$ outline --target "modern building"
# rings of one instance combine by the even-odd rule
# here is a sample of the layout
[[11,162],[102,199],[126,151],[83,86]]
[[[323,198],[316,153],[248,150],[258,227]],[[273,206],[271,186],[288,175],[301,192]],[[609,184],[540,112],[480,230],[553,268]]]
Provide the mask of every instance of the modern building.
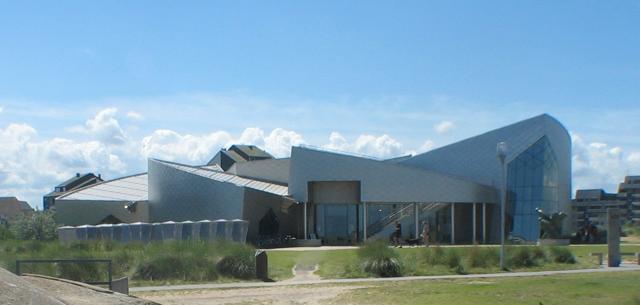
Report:
[[222,149],[209,161],[207,165],[218,165],[226,172],[233,164],[240,163],[251,161],[255,161],[273,159],[273,156],[256,146],[252,145],[233,145],[227,149]]
[[607,209],[614,208],[622,212],[622,217],[625,222],[631,222],[640,224],[640,176],[626,176],[623,183],[619,184],[618,193],[608,193],[601,189],[595,189],[577,190],[575,198],[572,202],[573,222],[573,228],[577,230],[585,227],[589,224],[602,228],[606,227],[607,215]]
[[47,210],[51,208],[55,205],[55,199],[70,191],[101,182],[103,181],[100,175],[97,176],[92,173],[89,173],[81,175],[80,173],[76,173],[76,175],[69,179],[54,187],[54,190],[50,193],[43,196],[43,209]]
[[14,219],[22,214],[28,214],[34,211],[33,209],[27,202],[19,200],[15,197],[0,197],[0,224]]
[[384,160],[305,146],[293,147],[289,158],[276,159],[256,146],[235,145],[221,151],[205,166],[193,166],[153,159],[148,160],[148,173],[99,183],[70,192],[56,199],[57,221],[69,225],[97,224],[106,220],[128,222],[195,221],[205,219],[242,219],[250,221],[248,239],[254,242],[274,235],[295,237],[301,239],[320,239],[326,244],[353,244],[367,239],[388,238],[397,223],[401,224],[403,239],[417,239],[424,225],[429,225],[434,243],[496,243],[500,236],[500,210],[501,166],[496,156],[496,143],[507,142],[509,149],[506,156],[507,230],[511,237],[533,242],[539,238],[540,230],[535,209],[540,208],[547,212],[569,212],[571,181],[571,141],[567,130],[554,117],[544,114],[415,156],[405,156]]

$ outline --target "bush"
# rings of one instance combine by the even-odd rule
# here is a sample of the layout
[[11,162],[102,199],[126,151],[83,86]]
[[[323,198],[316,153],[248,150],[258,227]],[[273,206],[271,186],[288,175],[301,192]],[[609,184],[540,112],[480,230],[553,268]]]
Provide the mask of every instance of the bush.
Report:
[[20,214],[11,224],[11,230],[16,238],[20,240],[41,240],[39,241],[53,240],[57,238],[56,227],[57,227],[52,211],[37,211],[29,214]]
[[482,247],[474,247],[469,250],[468,255],[468,263],[470,267],[481,268],[486,268],[498,265],[499,261],[499,253],[496,248]]
[[395,277],[402,276],[402,266],[400,262],[398,254],[393,249],[389,248],[388,243],[382,240],[366,243],[358,249],[357,254],[363,263],[362,264],[364,271],[371,274],[382,277]]
[[193,281],[210,280],[215,280],[217,277],[215,266],[212,260],[208,259],[204,256],[188,254],[182,255],[174,253],[156,255],[145,259],[136,266],[133,279],[156,280],[189,280]]
[[532,255],[533,259],[539,262],[545,263],[548,262],[548,257],[546,252],[544,248],[540,247],[533,247],[532,251]]
[[572,264],[576,263],[576,261],[575,257],[569,249],[565,247],[552,247],[550,250],[554,262],[559,263]]
[[[57,267],[57,272],[56,277],[78,281],[102,281],[106,278],[107,272],[106,270],[100,270],[100,266],[96,263],[59,263],[55,266]],[[103,263],[101,266],[104,267]]]
[[449,248],[446,254],[446,263],[448,267],[453,268],[457,267],[458,266],[462,263],[462,258],[460,255],[455,249],[451,248],[450,250]]
[[14,239],[14,236],[10,229],[5,225],[1,223],[0,224],[0,240],[10,240]]
[[254,251],[250,248],[245,246],[231,246],[226,254],[220,259],[216,265],[218,272],[221,274],[235,278],[246,279],[254,278],[256,275]]
[[534,258],[532,249],[530,247],[522,246],[518,246],[516,247],[511,247],[508,257],[509,261],[509,265],[515,267],[531,267],[536,265],[536,262]]
[[429,248],[424,248],[422,257],[423,256],[427,264],[434,266],[437,265],[443,265],[446,263],[444,250],[440,247],[427,247]]

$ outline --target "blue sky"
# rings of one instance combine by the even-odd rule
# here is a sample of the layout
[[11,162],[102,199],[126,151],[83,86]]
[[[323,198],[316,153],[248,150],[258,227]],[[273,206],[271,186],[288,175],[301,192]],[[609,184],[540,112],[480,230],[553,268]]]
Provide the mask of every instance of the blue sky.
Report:
[[288,146],[303,143],[383,157],[423,151],[545,112],[557,117],[574,136],[574,187],[604,187],[611,192],[624,174],[640,172],[640,3],[636,1],[480,1],[413,2],[335,1],[222,2],[116,1],[96,3],[81,1],[35,2],[28,1],[0,2],[0,143],[11,148],[0,153],[0,195],[17,195],[40,205],[40,196],[62,179],[76,172],[97,171],[110,178],[146,170],[145,157],[161,157],[194,164],[206,159],[222,146],[239,141],[257,143],[285,156]]

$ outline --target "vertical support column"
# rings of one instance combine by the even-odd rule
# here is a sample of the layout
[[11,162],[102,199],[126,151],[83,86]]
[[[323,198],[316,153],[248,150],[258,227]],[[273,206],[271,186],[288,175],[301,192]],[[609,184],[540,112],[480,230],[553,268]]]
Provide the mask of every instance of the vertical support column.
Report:
[[366,241],[368,233],[367,234],[368,218],[368,214],[367,203],[363,201],[363,241]]
[[418,204],[416,203],[414,203],[414,213],[415,231],[415,239],[419,239],[419,221],[418,208]]
[[451,203],[451,243],[452,245],[455,244],[455,203]]
[[472,218],[473,234],[472,242],[475,246],[476,242],[477,223],[476,218],[476,203],[473,203],[473,209],[472,214],[473,220]]
[[482,210],[483,208],[482,217],[483,217],[482,224],[483,226],[482,231],[482,235],[483,243],[486,244],[487,242],[487,232],[486,227],[487,229],[486,222],[486,203],[482,203]]
[[304,238],[302,239],[308,239],[308,223],[307,202],[303,202],[303,211],[304,215],[303,218],[304,228],[303,233],[304,231]]

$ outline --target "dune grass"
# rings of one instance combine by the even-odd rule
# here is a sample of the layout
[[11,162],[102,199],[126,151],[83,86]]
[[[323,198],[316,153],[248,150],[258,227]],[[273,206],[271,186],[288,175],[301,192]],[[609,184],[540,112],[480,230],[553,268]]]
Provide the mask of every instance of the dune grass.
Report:
[[[252,260],[246,258],[253,258],[255,249],[251,246],[227,242],[176,241],[170,242],[144,244],[136,243],[124,244],[110,241],[80,242],[64,245],[56,241],[47,242],[37,241],[1,241],[0,246],[0,266],[15,273],[15,260],[20,259],[85,259],[90,258],[109,259],[113,261],[113,278],[128,276],[134,285],[153,285],[206,282],[226,282],[252,279],[249,274],[255,274],[255,266]],[[35,273],[77,280],[105,281],[107,274],[106,265],[86,264],[28,264],[21,267],[22,273]]]
[[[403,276],[410,276],[455,274],[461,271],[468,274],[501,272],[498,267],[497,245],[486,247],[441,247],[443,260],[456,254],[447,254],[448,252],[457,253],[460,258],[460,263],[465,270],[456,269],[447,262],[430,262],[425,251],[436,251],[434,246],[428,250],[423,247],[392,249],[397,252],[403,265]],[[295,264],[319,265],[319,270],[315,273],[324,279],[371,277],[371,275],[363,271],[355,249],[298,251],[268,251],[270,278],[277,280],[281,280],[293,277],[291,270]],[[596,252],[607,253],[607,245],[580,245],[558,247],[558,249],[567,249],[575,256],[576,263],[555,262],[551,254],[551,248],[528,247],[544,249],[547,256],[546,260],[539,260],[531,265],[522,264],[510,265],[510,271],[531,271],[554,270],[581,269],[594,268],[598,267],[596,258],[589,255],[589,253]],[[621,248],[622,252],[640,252],[640,245],[623,245]],[[507,257],[511,255],[523,246],[507,247]],[[474,256],[475,262],[468,256],[473,251],[480,252]],[[485,254],[491,249],[495,254]],[[627,260],[632,260],[634,257],[623,257]]]
[[[176,242],[154,243],[146,245],[138,244],[121,244],[113,242],[90,242],[62,245],[56,241],[47,242],[35,241],[0,241],[0,266],[14,272],[16,259],[57,259],[80,258],[103,258],[113,260],[114,278],[128,276],[134,286],[214,282],[231,282],[256,280],[247,276],[251,270],[247,259],[218,264],[225,256],[250,257],[255,249],[250,246],[218,242]],[[436,275],[470,273],[490,273],[499,272],[497,265],[497,246],[488,247],[443,247],[439,250],[420,248],[409,248],[393,249],[402,265],[402,276],[422,275]],[[325,279],[350,278],[360,278],[376,276],[365,271],[356,249],[324,250],[299,251],[268,251],[269,271],[270,278],[274,280],[283,280],[293,277],[292,268],[296,265],[309,266],[319,265],[319,269],[316,274]],[[576,263],[570,264],[555,261],[550,255],[550,250],[546,248],[546,258],[535,257],[533,248],[529,253],[519,254],[521,261],[531,259],[533,263],[515,264],[511,266],[511,271],[529,271],[596,268],[596,258],[589,256],[589,252],[601,252],[606,254],[606,245],[580,245],[567,247],[576,259]],[[41,273],[47,275],[96,280],[96,277],[106,276],[105,266],[76,267],[72,266],[41,265],[37,267],[23,266],[23,272]],[[640,245],[622,245],[622,252],[640,252]],[[229,276],[229,267],[238,269],[238,276]],[[510,253],[519,247],[511,247]],[[624,259],[631,260],[632,256]]]

